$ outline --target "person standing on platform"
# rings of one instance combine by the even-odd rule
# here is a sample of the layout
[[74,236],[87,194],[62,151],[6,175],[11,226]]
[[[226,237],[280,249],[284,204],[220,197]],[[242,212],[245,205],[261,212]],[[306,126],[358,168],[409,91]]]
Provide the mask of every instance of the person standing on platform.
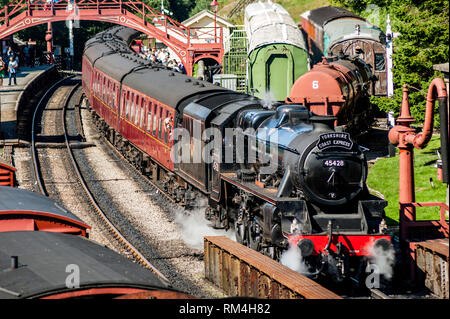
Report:
[[12,48],[10,47],[9,46],[6,54],[7,61],[9,61],[11,57],[14,57],[15,55],[15,54]]
[[4,60],[3,62],[3,58],[0,55],[0,87],[4,86],[3,85],[3,78],[6,77],[7,65],[7,64]]
[[11,85],[11,78],[15,79],[14,80],[14,85],[17,85],[16,74],[18,66],[18,64],[17,59],[16,61],[12,55],[10,58],[9,66],[8,64],[9,78],[9,85]]

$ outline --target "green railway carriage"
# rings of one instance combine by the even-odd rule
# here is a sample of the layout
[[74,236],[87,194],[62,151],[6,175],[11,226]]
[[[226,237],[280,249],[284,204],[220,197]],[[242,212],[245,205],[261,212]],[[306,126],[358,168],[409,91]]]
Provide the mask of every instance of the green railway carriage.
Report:
[[284,8],[277,4],[269,2],[257,2],[247,6],[245,10],[245,27],[249,43],[248,54],[248,89],[249,93],[263,99],[274,101],[284,101],[289,95],[292,85],[298,78],[309,70],[310,66],[309,57],[305,41],[303,35],[289,14]]

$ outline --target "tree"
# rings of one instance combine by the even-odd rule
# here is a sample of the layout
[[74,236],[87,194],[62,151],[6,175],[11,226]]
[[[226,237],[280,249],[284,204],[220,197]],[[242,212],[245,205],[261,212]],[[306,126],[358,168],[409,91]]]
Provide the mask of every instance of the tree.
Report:
[[[384,111],[392,110],[398,114],[400,109],[402,96],[402,88],[405,83],[410,86],[409,99],[412,114],[418,122],[424,120],[426,92],[432,79],[441,74],[433,69],[433,65],[449,61],[449,2],[445,0],[334,0],[333,2],[367,18],[377,9],[379,25],[384,30],[387,13],[389,13],[393,31],[402,34],[394,42],[393,70],[394,76],[395,95],[391,98],[371,98],[372,102]],[[436,126],[440,119],[436,115]]]
[[208,5],[212,2],[209,0],[198,0],[200,1],[196,1],[196,5],[195,6],[190,12],[190,16],[192,16],[205,9],[206,9],[210,10],[210,6]]

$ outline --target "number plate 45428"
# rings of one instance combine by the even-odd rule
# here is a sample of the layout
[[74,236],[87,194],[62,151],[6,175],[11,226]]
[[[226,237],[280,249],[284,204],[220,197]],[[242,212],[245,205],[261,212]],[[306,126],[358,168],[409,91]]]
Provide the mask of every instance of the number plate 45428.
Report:
[[323,166],[326,167],[346,167],[346,162],[343,160],[326,160],[324,161],[323,162]]

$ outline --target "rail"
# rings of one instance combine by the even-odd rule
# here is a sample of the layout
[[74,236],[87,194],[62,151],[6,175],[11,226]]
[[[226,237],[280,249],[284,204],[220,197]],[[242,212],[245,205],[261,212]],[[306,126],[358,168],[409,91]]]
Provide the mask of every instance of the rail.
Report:
[[39,162],[36,150],[36,118],[39,111],[44,101],[53,90],[56,87],[68,79],[74,77],[74,75],[59,80],[50,87],[43,95],[37,104],[35,109],[33,113],[32,121],[30,150],[32,158],[34,176],[40,193],[45,196],[48,196],[47,192],[45,188],[44,184],[39,167]]
[[66,121],[66,110],[70,100],[73,95],[80,87],[81,83],[77,83],[73,88],[66,98],[63,104],[62,120],[63,126],[63,131],[66,148],[70,158],[70,161],[75,172],[79,183],[96,212],[113,234],[116,239],[124,245],[143,266],[150,270],[163,280],[167,284],[169,284],[169,280],[145,258],[145,256],[125,238],[109,219],[105,213],[98,204],[88,186],[81,172],[78,164],[74,156],[67,132]]
[[[74,86],[66,96],[63,102],[63,110],[62,114],[63,132],[66,147],[73,167],[80,185],[86,194],[92,206],[117,240],[122,243],[131,254],[145,267],[153,272],[167,285],[169,285],[169,280],[146,259],[144,255],[129,242],[120,232],[108,218],[107,216],[99,206],[89,189],[82,175],[73,153],[66,127],[66,110],[70,100],[81,84],[79,83]],[[40,170],[35,141],[36,125],[37,114],[49,94],[55,90],[53,89],[65,81],[76,76],[77,75],[72,75],[56,82],[47,90],[38,103],[34,112],[32,122],[32,140],[30,148],[32,156],[33,169],[38,187],[42,195],[48,196]]]

